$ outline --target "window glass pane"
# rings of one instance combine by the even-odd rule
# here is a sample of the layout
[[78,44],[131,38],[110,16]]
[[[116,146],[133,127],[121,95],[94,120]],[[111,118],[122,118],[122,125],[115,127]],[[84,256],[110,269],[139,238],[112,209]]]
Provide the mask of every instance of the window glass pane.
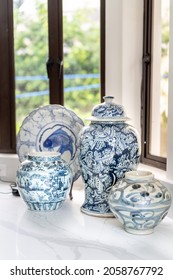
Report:
[[169,22],[170,0],[155,0],[153,10],[153,32],[152,51],[153,55],[152,60],[152,77],[151,92],[152,96],[151,113],[151,124],[150,135],[151,133],[150,142],[150,154],[163,157],[167,157],[167,136],[168,96],[168,89],[169,67]]
[[47,12],[47,0],[13,0],[14,12],[14,33],[15,55],[15,65],[16,87],[16,128],[17,132],[24,118],[35,108],[41,105],[48,104],[49,100],[48,93],[48,82],[45,65],[46,63],[48,51],[48,35]]
[[63,25],[64,47],[64,98],[65,106],[75,111],[83,120],[86,116],[90,115],[92,107],[100,102],[100,0],[63,0]]

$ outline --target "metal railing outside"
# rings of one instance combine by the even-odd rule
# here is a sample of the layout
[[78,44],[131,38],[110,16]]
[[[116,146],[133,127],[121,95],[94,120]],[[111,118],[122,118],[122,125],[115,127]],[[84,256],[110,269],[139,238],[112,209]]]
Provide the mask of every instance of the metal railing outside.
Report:
[[[65,74],[64,76],[64,80],[75,79],[84,79],[89,78],[96,79],[100,78],[100,74]],[[64,92],[68,92],[85,90],[88,89],[88,90],[93,89],[99,88],[100,86],[100,84],[91,84],[87,85],[82,85],[78,86],[66,87],[64,88]],[[25,92],[18,94],[16,94],[16,99],[26,98],[31,97],[37,96],[48,95],[49,94],[49,90],[46,90],[42,91]],[[47,76],[42,76],[37,75],[39,76],[16,76],[16,81],[39,81],[37,80],[44,81],[48,81],[48,80]]]

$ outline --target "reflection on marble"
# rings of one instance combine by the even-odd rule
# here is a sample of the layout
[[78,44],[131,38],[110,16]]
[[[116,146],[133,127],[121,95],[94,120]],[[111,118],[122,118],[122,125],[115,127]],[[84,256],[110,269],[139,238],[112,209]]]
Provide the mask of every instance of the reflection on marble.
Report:
[[[67,199],[62,207],[56,211],[48,212],[39,212],[27,210],[26,206],[20,197],[14,197],[11,195],[0,195],[0,259],[34,259],[58,259],[63,260],[78,259],[82,260],[103,259],[107,260],[112,259],[122,260],[127,259],[131,260],[138,259],[173,259],[173,253],[171,244],[173,244],[173,220],[167,217],[155,230],[153,234],[145,236],[137,236],[125,232],[121,224],[114,218],[101,218],[89,216],[82,213],[80,209],[84,199],[84,190],[74,186],[73,196],[73,200]],[[9,190],[7,185],[0,185],[0,191]]]

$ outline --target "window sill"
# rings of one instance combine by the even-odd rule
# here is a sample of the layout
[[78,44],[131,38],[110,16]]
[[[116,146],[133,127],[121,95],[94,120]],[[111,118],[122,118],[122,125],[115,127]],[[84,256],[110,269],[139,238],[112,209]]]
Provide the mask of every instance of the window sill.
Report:
[[[119,221],[114,218],[103,218],[93,217],[83,214],[80,209],[84,199],[84,193],[83,189],[78,189],[74,185],[73,200],[66,199],[61,208],[56,211],[46,212],[28,211],[26,205],[19,197],[15,197],[10,194],[0,196],[0,217],[1,221],[0,259],[6,260],[17,259],[31,259],[55,259],[67,260],[84,259],[101,259],[105,260],[126,259],[135,259],[139,260],[150,259],[173,259],[173,252],[170,245],[173,241],[173,220],[167,217],[156,227],[154,233],[150,235],[138,236],[125,232]],[[0,184],[1,191],[6,191],[10,188],[5,184]],[[8,239],[8,243],[3,241]]]

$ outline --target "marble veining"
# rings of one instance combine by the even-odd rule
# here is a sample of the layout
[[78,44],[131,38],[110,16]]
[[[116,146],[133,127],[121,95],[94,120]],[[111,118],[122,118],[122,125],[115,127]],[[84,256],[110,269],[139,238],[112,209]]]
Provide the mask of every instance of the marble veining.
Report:
[[[167,217],[162,222],[155,230],[153,234],[145,236],[137,236],[125,232],[119,221],[114,218],[102,218],[94,217],[83,214],[80,210],[84,196],[84,190],[81,188],[75,188],[74,184],[73,200],[67,199],[61,208],[55,211],[41,213],[28,210],[26,206],[20,197],[15,197],[10,194],[0,194],[0,259],[3,260],[15,259],[32,260],[40,259],[45,260],[53,259],[66,260],[124,260],[156,259],[164,260],[173,259],[173,252],[171,244],[173,244],[173,220]],[[8,184],[0,184],[0,191],[4,192],[9,190]]]

